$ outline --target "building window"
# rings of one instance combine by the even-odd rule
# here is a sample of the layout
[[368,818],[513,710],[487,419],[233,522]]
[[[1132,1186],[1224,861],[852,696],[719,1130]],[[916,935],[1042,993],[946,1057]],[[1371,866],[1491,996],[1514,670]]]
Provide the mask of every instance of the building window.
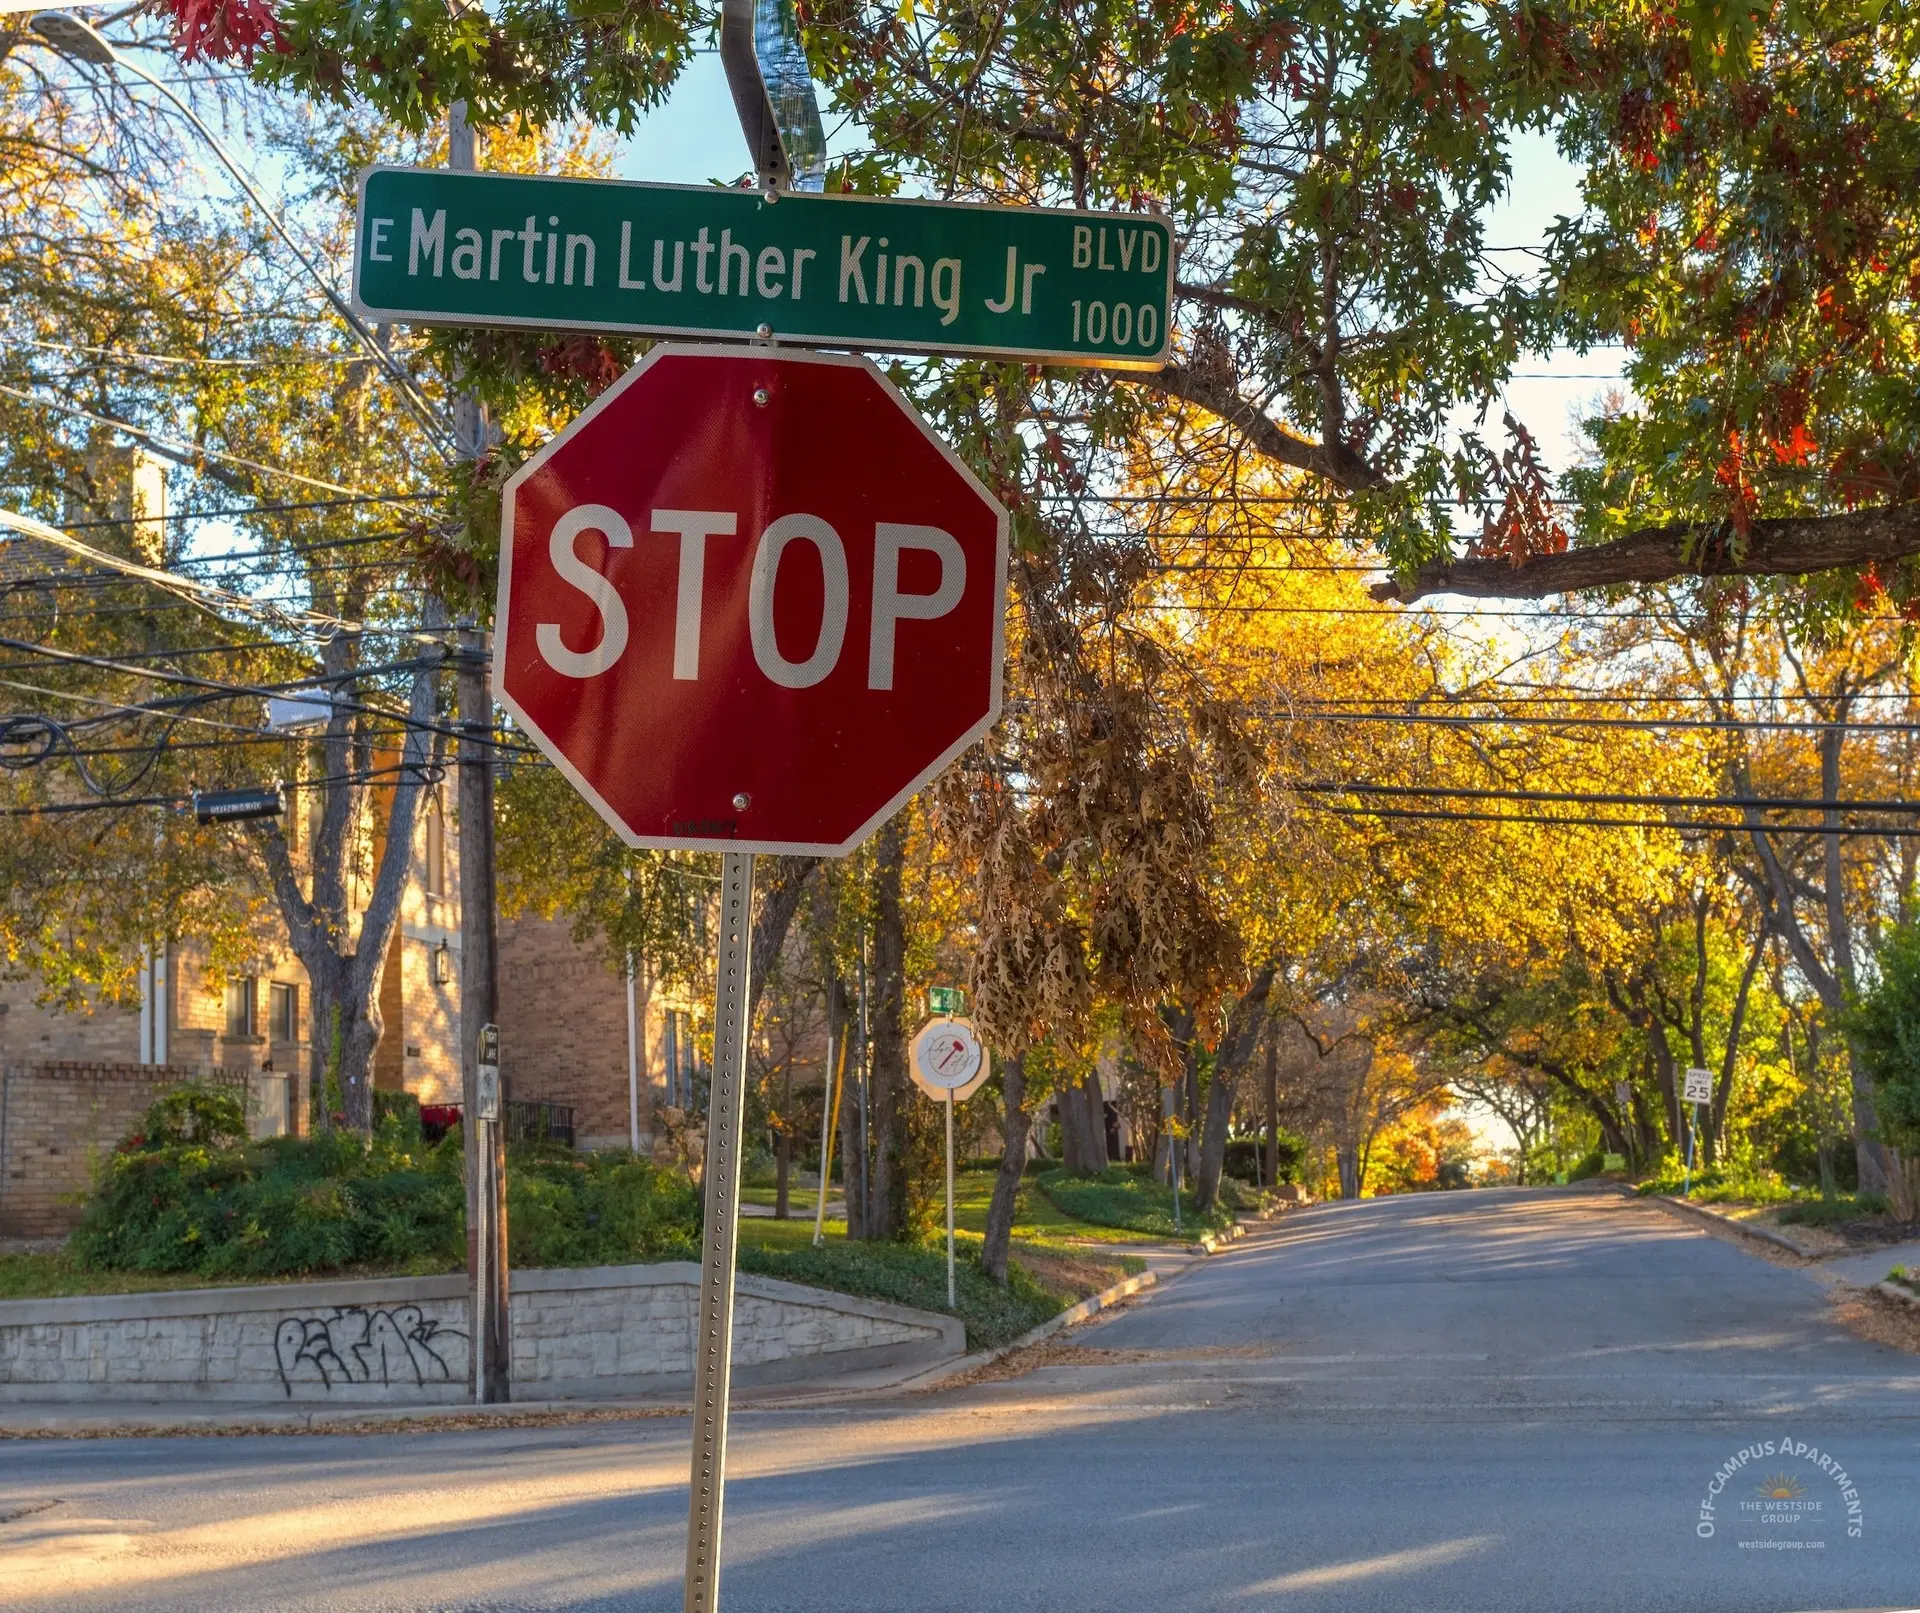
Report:
[[436,799],[429,803],[426,815],[424,835],[424,863],[423,886],[427,893],[443,896],[446,892],[446,840],[444,816]]
[[255,1034],[256,978],[251,976],[230,978],[226,985],[226,1017],[227,1035],[235,1037],[247,1037]]
[[297,1042],[299,1038],[299,988],[296,984],[274,982],[270,988],[271,1037],[277,1042]]

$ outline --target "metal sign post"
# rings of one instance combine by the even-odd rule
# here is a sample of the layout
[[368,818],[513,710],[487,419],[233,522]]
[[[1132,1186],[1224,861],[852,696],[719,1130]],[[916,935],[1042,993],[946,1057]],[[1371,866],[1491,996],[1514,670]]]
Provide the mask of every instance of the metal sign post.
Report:
[[954,1147],[953,1122],[955,1102],[975,1093],[990,1075],[990,1064],[970,1020],[944,1013],[926,1022],[914,1036],[910,1054],[910,1075],[921,1089],[945,1104],[947,1269],[949,1310],[957,1308],[954,1217]]
[[954,1156],[954,1093],[950,1088],[945,1095],[945,1197],[948,1306],[951,1311],[957,1308],[955,1257],[954,1196],[955,1161]]
[[1690,1182],[1695,1156],[1695,1148],[1699,1125],[1700,1105],[1711,1102],[1712,1094],[1712,1076],[1709,1070],[1693,1066],[1684,1073],[1683,1100],[1690,1106],[1691,1122],[1689,1128],[1687,1158],[1683,1181],[1683,1198],[1690,1196]]
[[722,858],[720,946],[717,970],[714,1055],[707,1127],[702,1273],[696,1336],[690,1510],[685,1575],[685,1613],[714,1613],[717,1608],[726,1441],[730,1390],[731,1338],[748,1022],[753,854],[728,852]]

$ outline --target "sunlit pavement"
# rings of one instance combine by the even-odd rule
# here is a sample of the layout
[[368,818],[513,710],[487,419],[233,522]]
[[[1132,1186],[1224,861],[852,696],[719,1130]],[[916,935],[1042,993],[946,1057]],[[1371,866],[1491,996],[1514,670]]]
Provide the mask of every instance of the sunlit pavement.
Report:
[[[1154,1298],[1073,1336],[1059,1362],[1008,1380],[846,1409],[745,1413],[735,1420],[722,1589],[729,1610],[954,1610],[1282,1609],[1756,1613],[1901,1604],[1920,1593],[1920,1359],[1858,1341],[1833,1324],[1820,1286],[1645,1206],[1598,1192],[1435,1194],[1306,1210],[1193,1268]],[[416,1436],[149,1439],[0,1443],[0,1605],[27,1609],[677,1609],[685,1520],[685,1423],[654,1421]],[[1862,1535],[1816,1552],[1753,1551],[1696,1534],[1699,1505],[1716,1470],[1741,1446],[1782,1436],[1816,1444],[1844,1464],[1863,1500]]]

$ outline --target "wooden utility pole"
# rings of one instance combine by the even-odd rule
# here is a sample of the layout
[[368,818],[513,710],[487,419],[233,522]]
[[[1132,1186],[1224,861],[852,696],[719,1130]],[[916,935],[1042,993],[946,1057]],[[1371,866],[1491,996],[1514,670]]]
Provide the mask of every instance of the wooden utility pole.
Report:
[[458,761],[461,844],[461,1017],[467,1188],[468,1263],[471,1295],[471,1361],[476,1404],[510,1400],[504,1106],[497,1022],[497,968],[492,767],[492,714],[485,635],[465,627],[459,632],[458,679],[460,730]]
[[[471,625],[460,630],[457,660],[458,740],[458,793],[461,839],[461,1027],[472,1394],[477,1404],[510,1400],[509,1283],[505,1181],[504,1091],[501,1082],[498,1015],[493,788],[493,724],[487,636]],[[485,422],[478,400],[464,391],[455,397],[455,435],[459,453],[469,461],[485,450]],[[449,167],[470,172],[476,167],[475,145],[464,102],[454,102],[449,114]]]

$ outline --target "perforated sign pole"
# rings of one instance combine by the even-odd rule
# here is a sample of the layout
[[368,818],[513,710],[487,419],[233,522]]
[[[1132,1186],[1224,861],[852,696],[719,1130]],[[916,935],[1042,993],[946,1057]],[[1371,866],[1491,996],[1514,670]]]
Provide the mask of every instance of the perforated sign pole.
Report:
[[713,1613],[717,1610],[726,1440],[730,1391],[731,1319],[733,1306],[750,967],[750,937],[754,859],[751,853],[727,852],[722,859],[720,944],[717,971],[714,1054],[708,1114],[701,1288],[696,1336],[690,1512],[685,1577],[685,1613]]

